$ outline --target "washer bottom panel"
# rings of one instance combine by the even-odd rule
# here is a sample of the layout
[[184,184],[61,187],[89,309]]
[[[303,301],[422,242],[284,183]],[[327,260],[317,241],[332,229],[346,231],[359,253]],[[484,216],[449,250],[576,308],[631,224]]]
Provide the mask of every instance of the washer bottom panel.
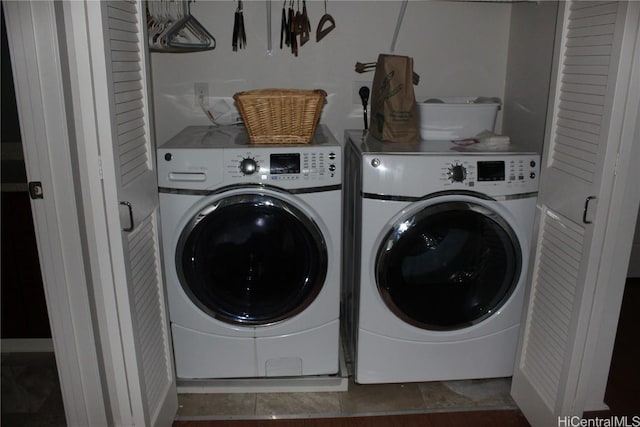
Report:
[[207,334],[172,324],[172,328],[176,374],[178,378],[186,379],[199,378],[220,378],[253,377],[258,375],[255,358],[255,341],[253,337],[233,337]]
[[401,340],[375,334],[359,329],[357,341],[358,345],[355,378],[356,383],[375,383],[437,381],[505,377],[513,375],[513,371],[519,331],[519,324],[495,334],[470,340],[452,342],[432,343]]
[[207,379],[323,375],[337,374],[339,367],[339,320],[337,319],[321,326],[296,333],[271,337],[233,337],[208,334],[172,324],[176,374],[179,379]]
[[257,339],[257,348],[258,376],[278,376],[321,375],[337,374],[339,367],[339,320],[337,319],[319,327],[292,334],[270,337],[262,337]]

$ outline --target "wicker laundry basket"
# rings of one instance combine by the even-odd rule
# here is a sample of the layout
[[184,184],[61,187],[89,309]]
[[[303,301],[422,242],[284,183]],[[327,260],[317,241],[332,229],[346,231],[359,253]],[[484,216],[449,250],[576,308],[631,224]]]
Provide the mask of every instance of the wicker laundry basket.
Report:
[[250,142],[256,144],[307,144],[312,141],[327,94],[324,90],[272,89],[261,89],[236,93],[234,98],[246,126]]

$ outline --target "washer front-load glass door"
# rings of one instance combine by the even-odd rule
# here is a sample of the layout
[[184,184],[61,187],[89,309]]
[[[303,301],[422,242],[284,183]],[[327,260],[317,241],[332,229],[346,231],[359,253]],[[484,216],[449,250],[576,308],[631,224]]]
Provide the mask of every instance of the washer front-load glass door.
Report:
[[518,283],[521,271],[521,250],[515,232],[501,216],[486,206],[469,201],[452,201],[432,204],[400,220],[384,238],[377,253],[376,274],[377,286],[387,306],[404,321],[424,329],[437,330],[451,330],[465,328],[481,321],[491,315],[505,303]]
[[299,209],[286,201],[274,196],[262,194],[240,194],[222,198],[212,203],[195,215],[181,234],[176,253],[176,264],[182,287],[194,303],[209,315],[229,323],[255,325],[271,324],[290,317],[303,310],[314,300],[323,285],[327,271],[327,251],[325,242],[317,225]]

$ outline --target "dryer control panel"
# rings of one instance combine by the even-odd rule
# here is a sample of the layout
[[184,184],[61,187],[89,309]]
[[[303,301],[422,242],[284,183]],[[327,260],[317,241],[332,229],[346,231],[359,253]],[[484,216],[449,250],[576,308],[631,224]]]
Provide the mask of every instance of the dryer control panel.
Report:
[[398,196],[419,197],[440,191],[459,190],[477,191],[490,196],[507,196],[538,192],[538,181],[540,156],[536,154],[482,154],[478,155],[398,154],[363,154],[363,191],[367,193]]
[[449,164],[442,168],[444,172],[441,179],[453,183],[465,183],[470,186],[472,186],[483,183],[493,183],[497,184],[504,183],[515,184],[515,185],[537,180],[538,170],[538,157],[506,156],[503,158],[497,158],[484,160],[468,159],[452,160]]

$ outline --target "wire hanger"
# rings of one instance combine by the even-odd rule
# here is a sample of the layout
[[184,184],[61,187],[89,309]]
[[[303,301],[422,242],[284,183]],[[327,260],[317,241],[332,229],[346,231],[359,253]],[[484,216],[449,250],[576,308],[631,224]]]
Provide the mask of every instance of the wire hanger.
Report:
[[[326,35],[334,29],[336,25],[334,19],[331,15],[327,13],[327,0],[324,0],[325,14],[321,17],[317,27],[316,34],[316,43],[323,39]],[[328,22],[329,24],[325,29],[321,28]]]
[[[191,0],[182,1],[182,10],[172,11],[172,6],[178,2],[147,2],[147,9],[151,17],[149,21],[150,26],[149,31],[150,49],[153,51],[166,52],[191,52],[215,49],[216,45],[216,40],[196,18],[191,14],[190,7]],[[160,7],[157,5],[149,7],[153,3],[160,3]],[[152,13],[156,13],[155,17]]]

